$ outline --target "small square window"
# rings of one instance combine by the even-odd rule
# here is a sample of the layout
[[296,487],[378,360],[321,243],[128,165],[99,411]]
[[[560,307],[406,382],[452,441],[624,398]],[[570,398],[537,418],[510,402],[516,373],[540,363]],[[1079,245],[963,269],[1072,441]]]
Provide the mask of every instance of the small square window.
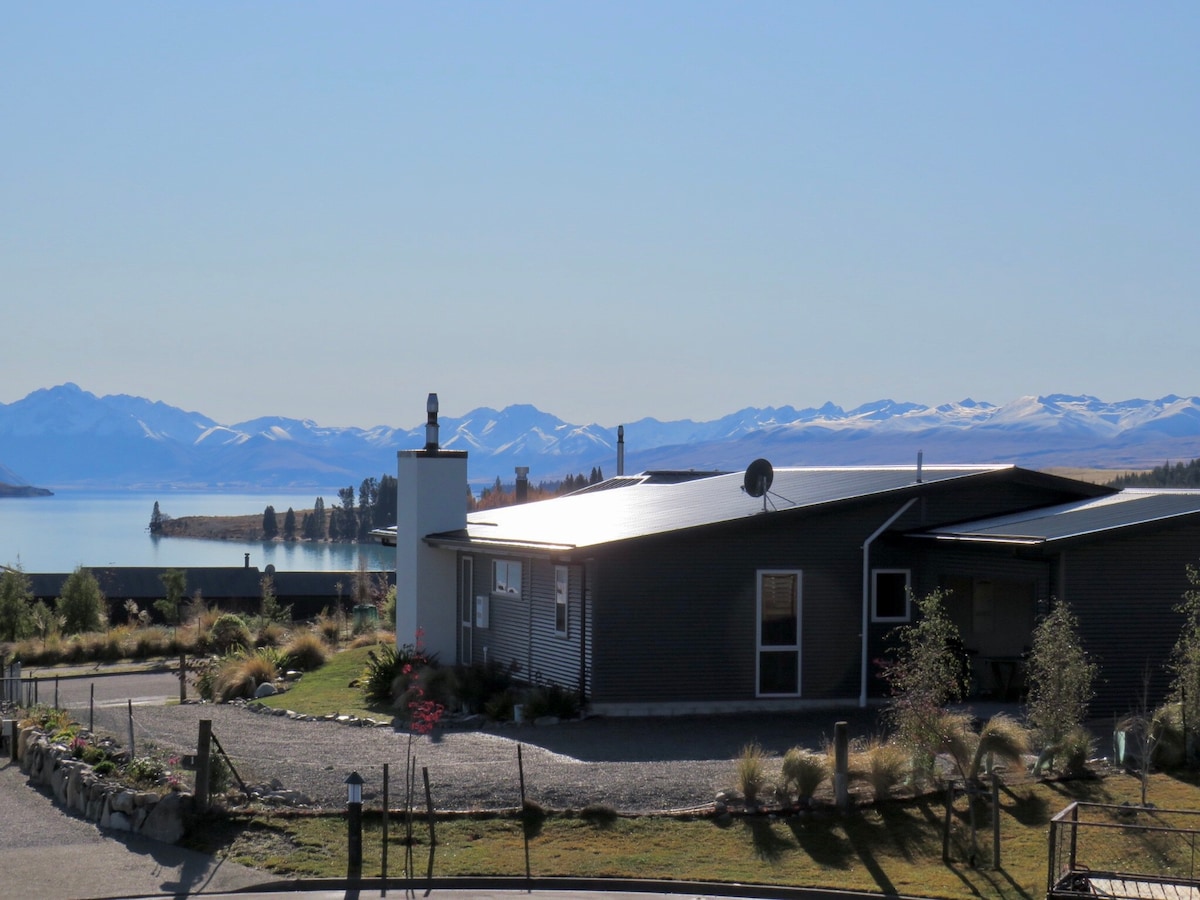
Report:
[[874,570],[873,575],[872,619],[876,621],[893,622],[909,620],[909,594],[910,574],[909,570]]
[[494,593],[520,596],[522,588],[521,562],[502,560],[495,560],[493,571],[494,575],[492,589]]

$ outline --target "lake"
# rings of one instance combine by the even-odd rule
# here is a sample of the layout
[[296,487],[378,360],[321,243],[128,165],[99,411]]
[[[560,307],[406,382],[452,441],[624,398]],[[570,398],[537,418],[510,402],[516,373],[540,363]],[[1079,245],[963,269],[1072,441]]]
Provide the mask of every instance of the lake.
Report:
[[280,526],[287,509],[311,509],[316,496],[323,496],[327,511],[338,502],[337,487],[296,493],[129,492],[63,491],[49,497],[0,498],[0,564],[19,565],[28,573],[69,572],[80,566],[145,566],[187,568],[213,566],[242,566],[249,552],[251,565],[262,569],[271,564],[279,571],[354,571],[361,553],[371,571],[393,569],[395,564],[395,549],[374,545],[349,544],[218,541],[183,538],[152,537],[146,529],[156,500],[163,514],[176,518],[195,515],[261,515],[268,505],[274,506]]

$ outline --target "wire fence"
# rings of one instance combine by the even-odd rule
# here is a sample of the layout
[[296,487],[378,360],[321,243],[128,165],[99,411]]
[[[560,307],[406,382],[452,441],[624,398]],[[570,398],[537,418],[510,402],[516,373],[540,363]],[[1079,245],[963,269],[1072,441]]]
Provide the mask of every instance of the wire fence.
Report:
[[11,692],[22,694],[22,706],[37,703],[69,710],[72,719],[99,738],[111,737],[121,750],[167,762],[186,788],[194,783],[195,770],[189,764],[199,754],[199,722],[206,719],[242,779],[269,803],[326,810],[343,810],[347,801],[346,778],[355,770],[364,778],[363,799],[370,809],[381,805],[384,765],[392,772],[390,803],[401,803],[403,772],[428,768],[433,802],[439,812],[511,811],[521,806],[517,751],[524,745],[527,793],[546,809],[581,809],[594,803],[630,813],[699,809],[730,784],[732,768],[724,753],[694,755],[696,742],[711,739],[711,729],[697,729],[695,741],[668,734],[669,752],[630,756],[629,749],[641,745],[632,729],[593,724],[563,730],[512,725],[491,727],[449,723],[433,734],[412,736],[394,727],[331,721],[278,715],[261,707],[257,714],[237,704],[175,703],[176,679],[161,672],[154,677],[63,677],[57,686],[53,676],[11,682]]

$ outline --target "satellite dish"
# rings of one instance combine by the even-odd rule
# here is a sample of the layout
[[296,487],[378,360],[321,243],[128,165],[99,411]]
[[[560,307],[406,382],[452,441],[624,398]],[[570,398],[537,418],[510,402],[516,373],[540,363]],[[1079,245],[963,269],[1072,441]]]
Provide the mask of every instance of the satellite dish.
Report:
[[773,467],[768,460],[760,458],[755,460],[747,467],[744,478],[743,490],[751,497],[763,497],[771,486],[773,479]]

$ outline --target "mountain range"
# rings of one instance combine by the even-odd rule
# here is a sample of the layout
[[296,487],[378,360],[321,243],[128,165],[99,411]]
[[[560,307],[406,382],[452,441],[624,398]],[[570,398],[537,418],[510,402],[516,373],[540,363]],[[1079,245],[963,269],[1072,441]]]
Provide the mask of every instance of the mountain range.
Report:
[[[749,407],[708,422],[641,420],[625,423],[625,472],[653,469],[741,470],[753,459],[764,456],[777,465],[914,464],[919,451],[927,463],[1015,463],[1032,468],[1075,467],[1137,469],[1200,457],[1200,396],[1106,402],[1090,396],[1053,394],[1023,397],[1001,406],[969,399],[934,407],[885,399],[846,410],[830,402],[817,408]],[[424,446],[424,422],[410,427],[324,427],[311,420],[266,417],[229,425],[158,401],[126,395],[98,396],[69,383],[33,392],[19,401],[0,405],[0,483],[18,486],[157,489],[167,487],[213,490],[348,485],[395,470],[395,451]],[[607,475],[616,474],[617,426],[571,424],[527,404],[496,409],[478,408],[460,417],[440,418],[442,447],[469,451],[470,477],[477,484],[512,480],[514,466],[529,466],[531,482],[552,481],[598,467]]]

